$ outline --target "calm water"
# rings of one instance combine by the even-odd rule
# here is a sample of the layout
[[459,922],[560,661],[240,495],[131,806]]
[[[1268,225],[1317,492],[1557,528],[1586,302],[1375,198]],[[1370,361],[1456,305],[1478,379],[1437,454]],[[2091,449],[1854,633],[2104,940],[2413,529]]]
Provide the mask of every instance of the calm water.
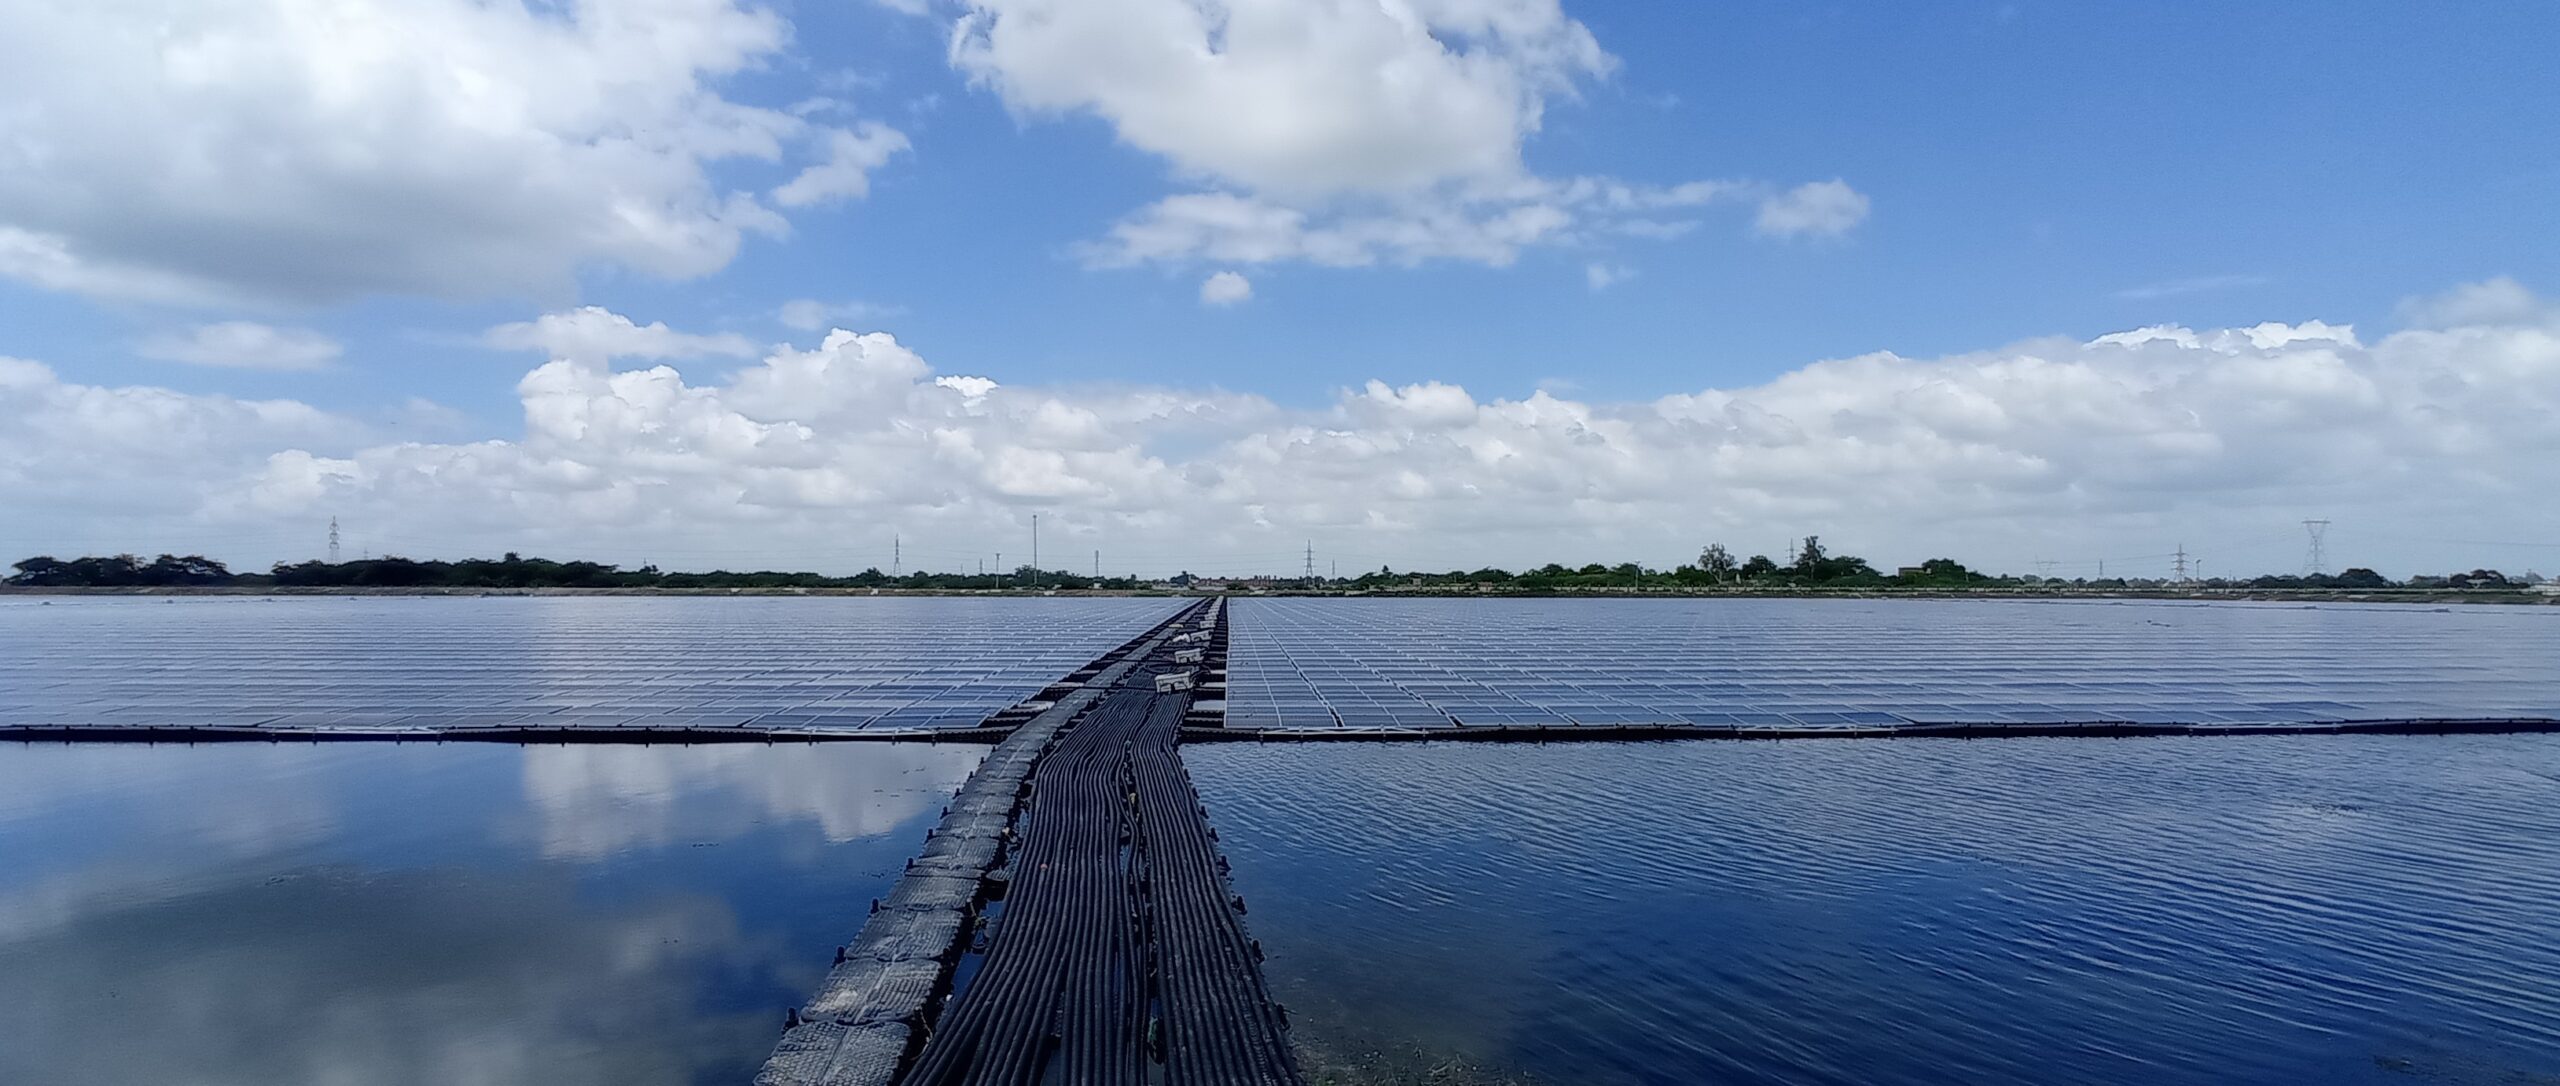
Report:
[[1314,1064],[1349,1081],[1598,1083],[2560,1083],[2560,736],[2495,736],[1497,745],[1216,745],[1186,752],[1269,955],[1268,974]]
[[783,1009],[804,998],[915,849],[980,749],[906,744],[696,748],[329,745],[81,747],[0,744],[0,1084],[636,1084],[745,1083],[779,1034]]

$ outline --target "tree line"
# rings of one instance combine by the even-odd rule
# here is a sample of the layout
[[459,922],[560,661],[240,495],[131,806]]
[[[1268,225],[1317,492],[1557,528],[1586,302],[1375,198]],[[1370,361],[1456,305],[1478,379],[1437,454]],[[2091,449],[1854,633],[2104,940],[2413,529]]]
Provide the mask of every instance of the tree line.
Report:
[[[63,560],[45,555],[18,561],[5,584],[24,587],[173,587],[177,586],[446,588],[887,589],[930,591],[989,591],[1010,589],[1135,590],[1153,583],[1132,577],[1098,578],[1025,566],[996,574],[886,573],[874,567],[846,577],[799,571],[666,572],[651,564],[634,569],[587,561],[558,561],[510,552],[497,559],[415,560],[396,556],[343,562],[276,563],[265,573],[234,573],[219,561],[197,555],[161,555],[147,561],[131,554]],[[2333,574],[2216,579],[2173,584],[2158,580],[2115,578],[2059,580],[1979,572],[1951,558],[1935,558],[1887,574],[1857,556],[1831,554],[1817,537],[1806,537],[1784,564],[1762,554],[1740,559],[1719,543],[1704,547],[1696,561],[1665,570],[1632,563],[1568,566],[1554,563],[1518,572],[1493,567],[1435,572],[1380,570],[1348,578],[1250,578],[1257,585],[1325,590],[1383,591],[1418,588],[1544,592],[1635,589],[1797,588],[1945,590],[2050,587],[2106,590],[2164,588],[2337,590],[2516,588],[2533,581],[2487,569],[2394,581],[2364,567]],[[1168,579],[1175,587],[1189,587],[1206,579],[1183,573]]]
[[669,572],[652,565],[627,570],[613,564],[526,557],[510,552],[498,559],[416,560],[394,556],[333,563],[318,560],[276,564],[266,573],[233,573],[221,562],[199,556],[161,556],[147,562],[131,554],[63,560],[44,555],[17,562],[7,584],[26,587],[166,587],[171,586],[453,588],[664,588],[671,589],[878,588],[961,591],[1034,587],[1065,590],[1134,589],[1142,585],[1134,578],[1097,578],[1024,566],[1011,572],[979,575],[918,572],[893,575],[874,568],[849,576],[831,576],[805,571],[749,571]]

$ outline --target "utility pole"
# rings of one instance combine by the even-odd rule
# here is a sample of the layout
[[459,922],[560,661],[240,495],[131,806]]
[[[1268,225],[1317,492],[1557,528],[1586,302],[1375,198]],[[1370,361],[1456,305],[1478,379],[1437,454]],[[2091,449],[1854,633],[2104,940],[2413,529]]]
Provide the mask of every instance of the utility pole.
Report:
[[1002,588],[1002,580],[1004,572],[1002,568],[1001,553],[999,550],[994,556],[996,568],[995,578],[996,578],[996,588]]
[[1098,549],[1094,551],[1093,562],[1093,579],[1097,582],[1101,581],[1100,553]]
[[892,575],[893,579],[902,575],[902,540],[900,536],[893,534],[893,566]]
[[2326,519],[2307,519],[2302,522],[2309,536],[2309,544],[2306,559],[2306,573],[2311,576],[2320,576],[2326,574],[2325,551],[2325,532],[2332,522]]
[[327,542],[329,564],[336,565],[340,563],[341,555],[341,541],[339,524],[336,517],[332,516],[329,523]]
[[1032,572],[1031,577],[1031,587],[1036,590],[1039,585],[1038,533],[1039,521],[1039,514],[1033,513],[1031,519]]

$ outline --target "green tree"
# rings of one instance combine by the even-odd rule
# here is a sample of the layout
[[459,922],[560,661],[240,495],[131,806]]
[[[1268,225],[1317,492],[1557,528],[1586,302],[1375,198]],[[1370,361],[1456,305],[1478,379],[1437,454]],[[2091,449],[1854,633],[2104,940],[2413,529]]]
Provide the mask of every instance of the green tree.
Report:
[[1735,572],[1737,563],[1732,553],[1722,543],[1711,543],[1702,550],[1697,567],[1721,582]]

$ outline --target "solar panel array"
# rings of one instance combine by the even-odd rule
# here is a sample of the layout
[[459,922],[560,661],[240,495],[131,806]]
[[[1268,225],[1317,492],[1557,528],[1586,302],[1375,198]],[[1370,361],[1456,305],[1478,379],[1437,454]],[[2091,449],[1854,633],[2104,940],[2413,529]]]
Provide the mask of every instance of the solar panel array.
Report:
[[421,729],[598,726],[811,728],[909,732],[974,726],[1172,615],[1180,600],[1116,598],[458,598],[292,597],[155,599],[25,598],[0,601],[0,725]]
[[1231,610],[1226,725],[1254,729],[1443,729],[1503,725],[1554,727],[1663,724],[1716,728],[1842,728],[1939,723],[2273,724],[2363,720],[2560,718],[2560,609],[2084,601],[1968,601],[1532,599],[1450,600],[1239,598]]

